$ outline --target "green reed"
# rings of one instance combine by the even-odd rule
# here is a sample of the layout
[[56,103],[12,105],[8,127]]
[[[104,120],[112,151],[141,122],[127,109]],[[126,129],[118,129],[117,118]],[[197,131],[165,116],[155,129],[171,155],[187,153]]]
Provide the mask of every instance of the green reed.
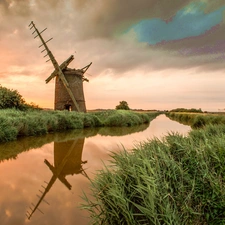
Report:
[[63,131],[73,129],[82,129],[88,127],[116,126],[122,127],[123,126],[135,126],[133,125],[148,123],[158,115],[158,113],[154,113],[150,114],[132,112],[132,111],[127,112],[123,112],[123,110],[115,110],[103,111],[96,113],[83,113],[63,111],[49,111],[37,110],[21,111],[14,109],[7,109],[5,110],[0,110],[0,142],[5,142],[15,140],[20,136],[34,136],[46,134],[50,132]]
[[131,225],[142,224],[150,224],[154,225],[167,224],[179,225],[184,224],[225,224],[225,147],[225,125],[208,125],[204,129],[194,130],[186,137],[173,133],[169,134],[162,140],[155,139],[140,143],[130,152],[123,150],[119,153],[112,153],[111,165],[100,171],[91,183],[91,189],[92,197],[83,196],[86,202],[81,206],[90,212],[91,224],[127,224]]
[[225,126],[225,115],[223,114],[211,114],[193,113],[171,112],[166,114],[170,119],[174,120],[186,125],[190,125],[193,128],[201,128],[209,124],[224,124]]

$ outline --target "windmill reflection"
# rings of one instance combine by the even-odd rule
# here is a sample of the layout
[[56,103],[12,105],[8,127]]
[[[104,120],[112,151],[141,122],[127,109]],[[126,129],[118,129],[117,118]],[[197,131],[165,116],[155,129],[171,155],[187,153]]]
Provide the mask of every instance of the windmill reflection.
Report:
[[54,165],[52,165],[49,161],[45,159],[44,162],[52,172],[52,176],[49,182],[44,181],[47,185],[46,187],[42,185],[43,190],[38,190],[41,192],[41,196],[37,195],[39,199],[36,205],[32,203],[32,207],[30,207],[31,212],[27,211],[27,218],[30,219],[34,212],[37,210],[43,213],[38,207],[43,200],[46,204],[50,204],[48,202],[44,200],[45,195],[47,194],[57,179],[59,179],[70,191],[72,187],[72,185],[67,181],[66,177],[67,175],[82,174],[89,179],[88,175],[86,173],[83,168],[83,164],[87,163],[87,161],[82,161],[82,154],[84,142],[85,138],[77,138],[77,139],[64,142],[54,142]]

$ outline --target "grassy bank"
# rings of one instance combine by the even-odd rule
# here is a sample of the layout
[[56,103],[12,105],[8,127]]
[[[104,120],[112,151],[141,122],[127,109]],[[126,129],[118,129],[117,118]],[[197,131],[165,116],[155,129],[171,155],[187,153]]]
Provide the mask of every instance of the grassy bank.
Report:
[[187,138],[177,134],[170,134],[161,141],[156,139],[141,143],[130,153],[123,151],[120,153],[112,153],[112,167],[109,167],[99,172],[92,184],[91,190],[94,200],[91,200],[84,196],[86,203],[82,208],[89,210],[92,219],[91,224],[128,224],[132,225],[141,224],[169,224],[178,225],[185,224],[189,225],[206,224],[225,224],[225,191],[224,187],[225,183],[225,125],[208,125],[204,129],[192,130]]
[[158,113],[136,113],[131,111],[119,110],[109,110],[100,112],[88,113],[83,113],[63,111],[39,111],[35,110],[29,111],[21,111],[13,109],[8,109],[6,110],[0,110],[0,142],[5,142],[15,140],[20,136],[36,136],[46,134],[52,132],[63,131],[71,129],[81,129],[89,127],[101,127],[105,126],[112,127],[120,127],[133,126],[141,124],[148,123],[158,115]]
[[225,125],[225,115],[218,114],[192,113],[174,112],[170,112],[166,114],[170,119],[174,120],[186,125],[190,125],[193,128],[201,128],[207,125],[211,124],[216,125],[221,124]]
[[19,153],[33,149],[40,148],[44,145],[48,143],[55,142],[62,142],[72,140],[76,138],[85,138],[92,137],[96,135],[105,136],[122,136],[138,132],[141,132],[148,128],[149,124],[142,124],[137,126],[127,127],[98,127],[87,129],[74,129],[63,132],[59,132],[51,133],[45,135],[37,136],[22,137],[14,141],[0,143],[0,163],[5,160],[15,159]]

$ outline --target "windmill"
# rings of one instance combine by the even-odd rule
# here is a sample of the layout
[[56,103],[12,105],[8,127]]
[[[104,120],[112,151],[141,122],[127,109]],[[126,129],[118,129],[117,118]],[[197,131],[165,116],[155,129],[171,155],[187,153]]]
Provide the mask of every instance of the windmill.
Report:
[[83,168],[83,165],[88,162],[82,160],[82,155],[85,138],[76,138],[76,139],[63,142],[54,142],[54,166],[45,158],[44,162],[48,167],[52,173],[52,175],[49,182],[45,181],[45,185],[41,185],[41,190],[39,190],[40,194],[37,194],[38,200],[36,204],[31,203],[31,205],[26,213],[27,218],[30,220],[32,216],[35,212],[37,210],[43,214],[43,211],[39,208],[42,202],[46,203],[46,204],[50,205],[50,203],[44,199],[56,181],[57,180],[61,181],[70,191],[72,187],[65,176],[77,174],[75,175],[81,174],[85,177],[90,180],[88,175]]
[[33,38],[39,37],[42,43],[39,48],[43,46],[44,48],[40,53],[46,52],[46,55],[43,57],[50,57],[46,62],[51,61],[53,65],[55,70],[51,74],[45,81],[48,82],[55,78],[55,95],[54,110],[68,110],[82,112],[86,112],[86,108],[84,95],[83,88],[83,81],[88,81],[88,79],[84,77],[84,74],[88,69],[92,63],[91,63],[84,67],[80,69],[71,69],[67,67],[74,58],[73,54],[66,60],[61,64],[59,65],[52,53],[46,44],[54,38],[50,38],[46,42],[41,35],[47,28],[46,28],[40,32],[36,27],[32,20],[29,26],[30,30],[34,29],[33,34],[37,35]]

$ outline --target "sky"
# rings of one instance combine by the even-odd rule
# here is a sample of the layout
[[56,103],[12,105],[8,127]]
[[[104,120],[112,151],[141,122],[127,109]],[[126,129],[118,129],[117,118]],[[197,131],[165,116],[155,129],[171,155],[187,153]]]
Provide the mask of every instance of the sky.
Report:
[[54,37],[47,45],[60,65],[65,60],[73,54],[75,58],[68,67],[79,69],[93,62],[85,75],[90,81],[84,83],[84,90],[87,109],[113,109],[122,101],[126,101],[131,109],[146,109],[170,110],[176,108],[200,108],[204,111],[222,111],[225,107],[225,51],[225,4],[224,0],[137,0],[0,0],[0,85],[18,91],[28,103],[33,102],[41,107],[48,108],[54,108],[54,80],[45,85],[45,80],[54,70],[51,62],[46,63],[40,48],[40,40],[33,38],[32,32],[28,26],[32,20],[40,31],[47,27],[47,30],[42,34],[45,40]]

